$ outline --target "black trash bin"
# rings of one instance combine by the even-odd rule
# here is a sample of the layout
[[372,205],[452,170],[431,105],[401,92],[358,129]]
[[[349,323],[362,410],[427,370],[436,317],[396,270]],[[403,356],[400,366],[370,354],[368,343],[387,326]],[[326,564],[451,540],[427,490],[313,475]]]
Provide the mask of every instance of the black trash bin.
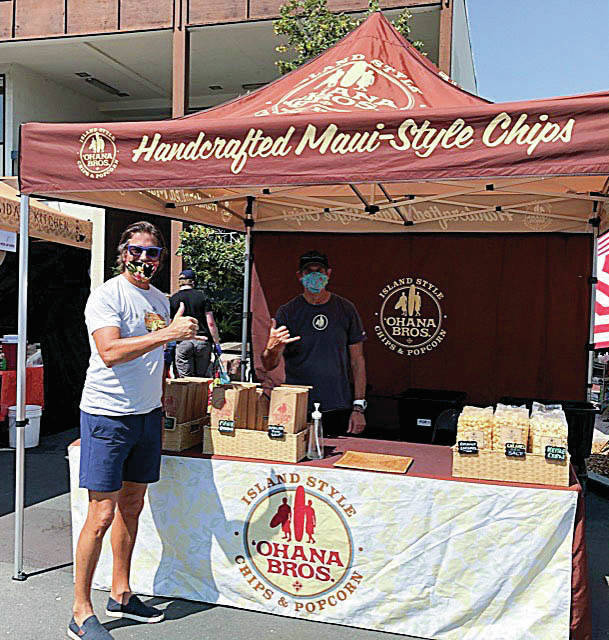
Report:
[[[563,401],[557,400],[536,400],[543,404],[561,404],[565,413],[568,425],[568,449],[571,456],[571,460],[578,474],[583,474],[585,470],[585,459],[590,456],[592,445],[595,421],[595,417],[599,410],[592,402]],[[535,400],[528,398],[503,397],[499,401],[500,403],[520,406],[526,404],[530,411]]]
[[[467,397],[467,393],[460,391],[450,391],[411,388],[400,394],[398,401],[398,412],[401,440],[420,443],[432,443],[438,417],[447,410],[454,410],[459,411],[463,406]],[[450,436],[444,435],[444,439],[450,440]]]

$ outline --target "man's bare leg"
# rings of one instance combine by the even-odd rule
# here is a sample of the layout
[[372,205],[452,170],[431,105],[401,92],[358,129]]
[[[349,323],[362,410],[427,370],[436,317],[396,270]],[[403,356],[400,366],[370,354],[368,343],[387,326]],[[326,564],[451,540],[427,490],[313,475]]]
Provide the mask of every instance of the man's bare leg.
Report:
[[89,491],[89,499],[88,514],[77,544],[76,553],[75,580],[73,615],[79,628],[85,620],[94,613],[91,601],[91,586],[94,573],[98,562],[104,536],[113,521],[118,492],[101,492]]
[[111,539],[113,555],[113,571],[111,596],[116,602],[127,604],[131,595],[130,582],[129,580],[132,554],[137,534],[139,517],[143,507],[147,484],[128,482],[124,481],[121,489],[118,493],[117,506],[111,533]]

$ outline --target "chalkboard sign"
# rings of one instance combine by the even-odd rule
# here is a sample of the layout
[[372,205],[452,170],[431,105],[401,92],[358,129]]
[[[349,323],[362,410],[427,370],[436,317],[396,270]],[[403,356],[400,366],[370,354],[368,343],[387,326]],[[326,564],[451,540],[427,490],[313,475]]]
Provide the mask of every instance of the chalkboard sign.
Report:
[[268,425],[268,433],[269,437],[274,438],[283,438],[285,434],[285,429],[283,425]]
[[545,459],[550,460],[565,461],[567,456],[567,450],[565,447],[553,446],[549,445],[545,447]]
[[218,425],[218,431],[222,433],[234,433],[235,428],[234,424],[234,420],[219,420]]
[[526,457],[526,447],[524,444],[514,443],[509,442],[505,444],[505,455],[508,457],[522,457],[522,458]]
[[457,445],[459,454],[478,454],[479,452],[478,445],[478,441],[458,441]]

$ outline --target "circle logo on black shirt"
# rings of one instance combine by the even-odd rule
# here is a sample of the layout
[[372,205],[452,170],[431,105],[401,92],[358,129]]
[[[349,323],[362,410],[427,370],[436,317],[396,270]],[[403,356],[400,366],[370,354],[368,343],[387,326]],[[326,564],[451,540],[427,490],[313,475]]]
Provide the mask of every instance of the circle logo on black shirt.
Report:
[[328,317],[323,314],[317,314],[313,319],[312,324],[315,329],[321,331],[326,329],[328,325]]

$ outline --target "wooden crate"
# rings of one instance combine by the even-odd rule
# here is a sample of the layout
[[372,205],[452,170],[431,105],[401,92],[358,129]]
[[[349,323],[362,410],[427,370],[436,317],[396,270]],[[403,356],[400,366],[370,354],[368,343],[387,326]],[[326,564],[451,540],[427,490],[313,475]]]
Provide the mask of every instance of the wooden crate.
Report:
[[245,429],[236,429],[231,433],[222,433],[216,428],[205,426],[203,434],[203,453],[258,459],[273,460],[284,462],[297,462],[305,458],[306,454],[308,429],[295,434],[286,433],[282,438],[271,438],[267,432]]
[[538,484],[558,486],[569,486],[569,479],[570,457],[568,453],[565,461],[546,460],[545,456],[537,454],[527,453],[525,457],[507,457],[503,451],[481,449],[477,454],[459,454],[456,446],[452,448],[453,454],[452,472],[454,477],[470,478],[532,484]]
[[183,423],[177,423],[176,418],[165,417],[163,421],[162,440],[162,448],[167,451],[179,452],[201,444],[203,440],[203,427],[206,422],[208,425],[208,419],[203,418]]

